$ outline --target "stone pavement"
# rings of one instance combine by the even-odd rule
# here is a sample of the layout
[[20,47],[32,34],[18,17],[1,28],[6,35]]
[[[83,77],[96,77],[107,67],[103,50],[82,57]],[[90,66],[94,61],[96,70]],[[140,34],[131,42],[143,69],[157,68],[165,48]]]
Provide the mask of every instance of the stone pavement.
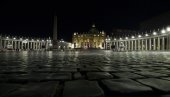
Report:
[[78,51],[74,52],[6,52],[0,53],[0,97],[170,97],[170,52],[121,52],[99,51]]

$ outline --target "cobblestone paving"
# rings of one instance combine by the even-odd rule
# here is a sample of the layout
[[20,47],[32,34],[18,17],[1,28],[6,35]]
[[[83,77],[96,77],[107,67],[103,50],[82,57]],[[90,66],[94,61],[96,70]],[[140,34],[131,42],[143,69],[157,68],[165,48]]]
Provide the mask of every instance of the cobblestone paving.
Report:
[[0,52],[0,97],[170,97],[170,52],[116,52],[100,50],[94,51],[76,51],[54,52],[43,52],[39,51],[35,52],[26,52],[28,51],[20,52]]

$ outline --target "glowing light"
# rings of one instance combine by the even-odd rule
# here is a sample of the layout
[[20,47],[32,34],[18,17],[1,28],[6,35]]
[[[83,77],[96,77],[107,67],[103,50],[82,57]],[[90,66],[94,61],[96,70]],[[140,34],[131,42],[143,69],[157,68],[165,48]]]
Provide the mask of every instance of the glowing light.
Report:
[[132,38],[135,38],[133,35]]
[[14,37],[13,39],[15,40],[17,38]]
[[42,40],[43,42],[45,41],[43,40]]
[[141,35],[138,35],[139,38],[141,38]]
[[113,39],[116,40],[116,39],[117,38]]
[[170,31],[170,27],[167,27],[167,31]]
[[145,34],[145,36],[150,36],[147,34]]
[[119,39],[122,40],[122,38]]
[[5,37],[8,39],[9,39],[9,37]]
[[128,37],[124,38],[127,39],[128,39]]
[[163,34],[166,32],[164,29],[160,32]]
[[157,35],[157,33],[155,32],[153,32],[153,35]]

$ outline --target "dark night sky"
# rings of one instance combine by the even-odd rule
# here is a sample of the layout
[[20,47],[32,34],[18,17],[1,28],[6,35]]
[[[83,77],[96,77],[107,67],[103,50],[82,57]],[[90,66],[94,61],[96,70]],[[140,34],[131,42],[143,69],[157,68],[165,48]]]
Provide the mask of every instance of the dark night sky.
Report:
[[63,1],[55,0],[58,2],[49,2],[51,1],[46,2],[40,1],[41,2],[35,1],[26,0],[18,1],[14,0],[12,1],[5,0],[5,2],[1,1],[0,6],[0,32],[3,34],[17,35],[24,36],[43,37],[47,37],[52,36],[52,32],[53,16],[55,12],[58,17],[58,31],[59,39],[63,38],[68,41],[71,41],[71,36],[73,32],[87,32],[93,23],[95,23],[98,29],[106,31],[106,33],[111,33],[113,28],[131,29],[135,30],[139,29],[139,24],[143,21],[160,14],[165,12],[170,11],[170,1],[156,0],[119,0],[115,1],[113,0],[109,1],[103,0],[93,0],[89,1],[85,0],[71,0],[67,1],[61,0]]

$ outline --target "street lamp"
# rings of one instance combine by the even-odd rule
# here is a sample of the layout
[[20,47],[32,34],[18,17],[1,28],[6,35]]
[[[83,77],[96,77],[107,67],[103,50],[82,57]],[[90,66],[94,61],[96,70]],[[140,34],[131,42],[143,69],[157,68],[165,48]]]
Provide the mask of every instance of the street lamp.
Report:
[[[164,29],[160,32],[163,34],[166,32]],[[167,31],[169,30],[168,28]]]
[[145,36],[150,36],[147,34],[145,34]]
[[132,39],[136,37],[132,36]]
[[167,31],[170,31],[170,27],[167,27]]
[[138,35],[139,38],[141,38],[141,35]]
[[155,32],[153,32],[153,35],[157,35],[157,33]]

